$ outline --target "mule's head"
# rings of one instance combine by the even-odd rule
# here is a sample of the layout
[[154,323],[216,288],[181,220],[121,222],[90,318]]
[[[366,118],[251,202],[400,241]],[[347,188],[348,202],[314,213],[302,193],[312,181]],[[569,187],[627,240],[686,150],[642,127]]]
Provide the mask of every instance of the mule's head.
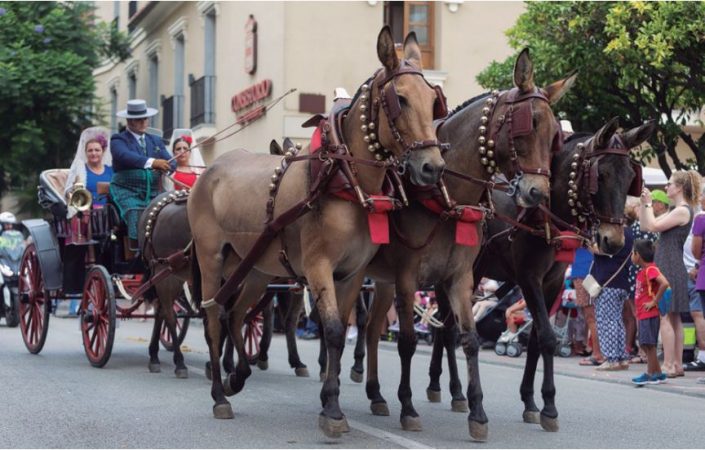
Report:
[[502,92],[495,91],[486,101],[481,120],[479,141],[482,164],[486,166],[488,172],[493,173],[496,166],[506,175],[512,185],[510,192],[519,206],[526,207],[536,206],[550,195],[550,169],[552,154],[559,149],[562,141],[559,125],[551,108],[575,82],[575,74],[541,89],[534,84],[533,64],[529,56],[528,49],[524,49],[518,56],[514,69],[514,89]]
[[589,177],[582,180],[580,189],[590,197],[582,197],[581,207],[592,213],[594,222],[594,238],[598,245],[600,252],[607,254],[615,254],[624,246],[624,217],[627,195],[638,197],[642,188],[641,165],[630,158],[630,150],[648,139],[656,128],[655,122],[651,121],[645,124],[621,133],[616,133],[619,127],[618,118],[613,118],[598,131],[594,136],[583,145],[583,164],[589,168],[582,173]]
[[363,86],[363,90],[369,89],[370,107],[362,109],[361,120],[363,132],[368,133],[365,137],[369,150],[379,159],[393,155],[400,163],[401,170],[407,172],[412,183],[418,185],[429,185],[437,183],[445,166],[433,124],[434,118],[445,117],[445,99],[440,89],[432,87],[425,79],[421,71],[421,51],[413,32],[406,37],[403,49],[405,59],[399,60],[395,50],[394,43],[389,27],[385,26],[378,35],[377,52],[384,69],[377,72],[367,87]]

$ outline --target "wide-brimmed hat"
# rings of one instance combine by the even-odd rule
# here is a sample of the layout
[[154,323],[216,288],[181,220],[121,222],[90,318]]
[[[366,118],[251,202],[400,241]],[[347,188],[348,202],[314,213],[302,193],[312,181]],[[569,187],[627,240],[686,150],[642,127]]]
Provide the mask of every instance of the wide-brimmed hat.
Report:
[[159,113],[157,109],[147,107],[146,101],[141,99],[134,99],[132,100],[128,100],[127,105],[127,109],[118,112],[116,117],[131,119],[135,119],[146,118],[151,117]]
[[670,206],[670,201],[665,191],[658,189],[656,189],[651,192],[653,201],[658,201],[668,206]]

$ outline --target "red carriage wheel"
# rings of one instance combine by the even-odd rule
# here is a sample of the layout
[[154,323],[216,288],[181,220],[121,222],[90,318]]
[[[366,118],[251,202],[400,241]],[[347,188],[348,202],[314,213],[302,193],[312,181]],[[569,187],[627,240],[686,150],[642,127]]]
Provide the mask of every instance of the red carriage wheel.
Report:
[[[176,316],[176,329],[178,345],[180,346],[185,338],[190,322],[189,314],[191,313],[191,309],[186,299],[182,293],[175,300],[173,304],[174,312]],[[174,346],[165,321],[163,320],[160,333],[160,341],[165,350],[170,351],[174,351]]]
[[81,305],[81,327],[84,349],[87,357],[93,367],[103,367],[109,360],[111,353],[114,339],[116,315],[116,303],[114,290],[111,279],[106,269],[98,264],[90,268],[86,276]]
[[30,353],[37,354],[42,350],[47,336],[51,305],[51,300],[47,291],[44,287],[44,282],[40,265],[35,246],[29,243],[24,252],[20,263],[18,288],[20,299],[19,313],[20,317],[20,327],[25,345]]
[[254,364],[256,363],[260,353],[260,345],[263,334],[263,327],[264,321],[262,312],[258,312],[250,321],[246,320],[243,326],[243,335],[244,339],[245,353],[250,364]]

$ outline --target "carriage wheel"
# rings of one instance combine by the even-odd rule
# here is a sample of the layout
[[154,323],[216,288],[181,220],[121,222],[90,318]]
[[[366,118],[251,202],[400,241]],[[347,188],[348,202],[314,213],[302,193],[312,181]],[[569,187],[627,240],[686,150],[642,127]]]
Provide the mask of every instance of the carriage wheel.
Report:
[[[189,315],[191,310],[186,299],[182,293],[174,300],[173,307],[176,317],[176,321],[177,345],[180,346],[184,340],[190,323],[190,319]],[[165,350],[170,351],[174,351],[175,346],[173,345],[169,331],[165,320],[162,323],[160,334],[160,341]]]
[[260,344],[263,334],[263,329],[264,321],[262,311],[249,321],[246,321],[243,327],[243,332],[246,356],[249,363],[254,364],[256,363],[260,353]]
[[85,353],[90,363],[95,367],[103,367],[109,360],[112,351],[116,322],[116,303],[114,290],[111,279],[106,269],[98,264],[90,268],[86,276],[81,305],[81,328]]
[[20,264],[19,275],[19,288],[20,303],[19,307],[20,321],[20,326],[24,342],[29,352],[36,355],[42,350],[47,336],[51,305],[48,291],[44,287],[44,282],[39,261],[34,244],[29,244],[24,251]]

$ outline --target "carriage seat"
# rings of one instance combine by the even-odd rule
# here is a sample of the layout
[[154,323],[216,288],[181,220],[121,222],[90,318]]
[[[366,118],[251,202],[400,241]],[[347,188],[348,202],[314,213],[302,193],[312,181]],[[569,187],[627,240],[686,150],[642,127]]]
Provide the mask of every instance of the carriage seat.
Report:
[[65,187],[70,171],[70,169],[50,169],[43,171],[40,175],[40,189],[43,189],[50,202],[55,203],[59,202],[66,205],[66,200],[64,195]]

